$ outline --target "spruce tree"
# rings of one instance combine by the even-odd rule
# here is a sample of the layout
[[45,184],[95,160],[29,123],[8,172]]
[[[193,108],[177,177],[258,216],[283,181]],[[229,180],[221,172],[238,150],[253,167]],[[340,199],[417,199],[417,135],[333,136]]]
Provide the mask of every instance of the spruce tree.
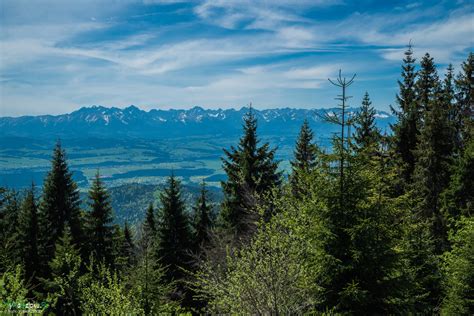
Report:
[[348,81],[339,74],[336,86],[342,87],[341,112],[338,116],[332,115],[329,120],[341,126],[341,134],[334,137],[333,154],[328,157],[330,159],[328,170],[322,174],[315,173],[314,183],[318,183],[317,190],[310,195],[324,200],[325,207],[320,207],[317,202],[312,203],[319,206],[314,212],[318,222],[329,232],[321,240],[325,262],[322,266],[322,286],[325,290],[320,306],[321,310],[326,310],[334,307],[336,313],[349,314],[369,314],[374,315],[400,313],[403,308],[395,301],[400,292],[397,277],[397,267],[401,259],[395,250],[399,228],[395,226],[396,214],[393,201],[390,197],[389,185],[394,176],[387,167],[386,152],[376,152],[372,157],[354,149],[348,136],[344,136],[344,127],[352,124],[345,116],[346,102],[348,98],[346,88],[352,83],[352,79]]
[[[425,87],[426,92],[420,93],[420,99],[424,105],[424,124],[419,139],[418,147],[415,152],[417,159],[415,170],[413,187],[420,200],[418,209],[423,217],[432,222],[432,231],[435,241],[437,255],[447,248],[447,233],[446,226],[441,213],[441,194],[448,186],[450,178],[450,170],[453,159],[453,127],[450,120],[449,112],[450,106],[443,97],[442,90],[439,89],[440,84],[432,80],[437,79],[436,72],[432,65],[432,59],[427,54],[422,61],[422,68],[418,86]],[[422,80],[427,80],[427,83],[423,83]]]
[[380,132],[376,126],[375,122],[375,118],[376,110],[372,106],[368,92],[366,92],[363,99],[362,104],[360,111],[357,116],[355,122],[355,132],[354,139],[358,147],[362,149],[372,147],[376,144],[380,137]]
[[[165,308],[171,306],[164,304],[167,296],[172,292],[173,286],[165,277],[166,269],[161,265],[157,250],[157,242],[154,237],[150,235],[150,231],[145,229],[145,222],[139,228],[138,234],[142,236],[137,242],[135,249],[133,265],[131,269],[129,269],[125,280],[129,289],[130,287],[130,293],[134,296],[146,315],[151,315],[163,313]],[[129,235],[125,229],[125,236]]]
[[474,212],[474,139],[471,138],[465,148],[463,155],[457,158],[453,168],[453,174],[452,174],[449,186],[443,193],[442,202],[442,210],[445,220],[453,227],[456,222],[462,216],[468,217],[473,216]]
[[294,160],[290,162],[292,168],[292,172],[290,176],[290,182],[292,187],[293,193],[297,194],[304,193],[306,185],[304,183],[304,177],[312,171],[317,165],[317,158],[320,151],[316,144],[313,143],[314,134],[310,127],[307,119],[305,119],[299,133],[294,152]]
[[156,235],[156,231],[157,227],[156,226],[155,215],[155,211],[152,203],[150,203],[147,209],[146,214],[145,220],[144,227],[149,236],[153,237]]
[[200,252],[201,248],[207,245],[210,240],[210,231],[212,227],[212,216],[211,218],[212,207],[209,203],[208,193],[204,180],[201,185],[201,189],[200,194],[193,209],[194,211],[194,239],[196,251]]
[[0,247],[1,245],[0,254],[0,272],[4,272],[9,269],[14,269],[16,265],[21,264],[21,250],[19,245],[17,236],[18,216],[20,212],[20,204],[18,194],[16,191],[0,188]]
[[30,285],[36,285],[37,281],[39,264],[38,249],[37,240],[39,231],[38,220],[38,214],[37,203],[35,197],[35,188],[33,184],[32,186],[27,192],[21,206],[17,229],[17,236],[24,268],[24,276]]
[[[406,291],[405,295],[401,296],[410,314],[419,315],[432,315],[435,307],[439,305],[439,301],[441,292],[440,284],[441,276],[439,258],[436,254],[436,245],[432,231],[432,222],[422,217],[410,210],[403,218],[403,233],[400,244],[401,252],[404,264],[400,270],[402,279],[406,282]],[[413,201],[412,197],[409,198]]]
[[392,107],[392,112],[396,115],[398,119],[397,123],[391,126],[393,133],[393,143],[394,151],[399,162],[399,167],[401,180],[398,190],[402,190],[407,184],[411,183],[415,165],[415,158],[414,151],[417,145],[417,138],[419,134],[420,115],[421,115],[420,109],[416,101],[415,82],[417,75],[415,68],[415,58],[413,58],[413,51],[410,44],[408,48],[405,52],[405,57],[403,60],[402,71],[401,75],[403,79],[398,81],[399,91],[396,98],[400,110],[396,110]]
[[128,222],[125,222],[124,229],[124,235],[121,254],[125,259],[126,257],[126,263],[128,267],[132,266],[135,260],[134,261],[135,251],[135,245],[133,240],[133,236],[128,224]]
[[184,276],[183,268],[188,268],[190,263],[190,252],[192,248],[192,241],[189,220],[185,211],[185,205],[181,195],[181,185],[179,180],[172,174],[167,181],[167,185],[160,195],[161,207],[160,211],[161,221],[157,229],[158,239],[158,245],[157,254],[162,266],[166,267],[166,281],[181,280]]
[[450,127],[449,130],[451,134],[450,137],[451,139],[453,156],[457,156],[460,154],[461,142],[461,138],[458,131],[459,129],[459,123],[458,123],[461,113],[460,109],[458,105],[455,101],[454,80],[454,69],[452,65],[453,64],[449,64],[446,73],[442,86],[441,97],[447,112],[447,119]]
[[456,130],[459,141],[459,150],[462,151],[474,134],[474,109],[473,105],[474,99],[474,90],[473,86],[474,78],[474,54],[472,51],[466,60],[462,65],[462,70],[455,79],[455,95],[456,103],[459,114],[456,120]]
[[47,276],[49,271],[48,262],[53,257],[55,250],[55,244],[63,234],[65,227],[69,227],[71,232],[72,243],[80,248],[84,240],[82,229],[79,192],[77,186],[72,177],[72,173],[67,165],[65,152],[58,141],[54,150],[51,169],[48,173],[43,184],[43,195],[39,206],[40,242],[39,248],[40,252],[40,264],[42,268],[42,275]]
[[101,181],[99,172],[97,172],[93,181],[93,183],[89,191],[89,201],[90,210],[87,214],[87,227],[90,251],[98,262],[103,262],[107,265],[113,265],[113,249],[112,244],[113,228],[111,224],[113,219],[112,209],[110,203],[109,196],[103,182]]
[[42,279],[44,286],[47,291],[50,304],[50,312],[62,315],[75,315],[80,314],[80,287],[79,282],[81,259],[79,252],[73,243],[70,229],[66,226],[63,232],[63,236],[60,237],[55,247],[55,253],[49,264],[51,270],[51,274],[50,278]]
[[259,198],[273,187],[279,185],[281,181],[281,173],[277,171],[278,167],[278,163],[274,160],[275,149],[270,149],[268,142],[258,147],[259,141],[257,135],[257,120],[251,108],[244,117],[243,134],[237,147],[231,146],[230,150],[223,149],[226,157],[223,160],[223,168],[227,175],[227,181],[222,182],[222,186],[224,193],[224,200],[221,213],[223,219],[226,225],[230,228],[239,236],[244,235],[254,228],[257,219],[256,208]]
[[164,271],[161,267],[159,254],[157,246],[158,239],[147,226],[146,219],[139,229],[140,238],[137,245],[137,257],[136,264],[130,272],[130,281],[132,289],[136,289],[139,291],[140,303],[146,315],[150,314],[153,304],[154,290],[158,282],[162,280]]
[[418,80],[416,83],[416,89],[417,99],[418,105],[423,112],[422,119],[422,126],[424,125],[425,115],[426,117],[426,112],[430,111],[435,99],[439,96],[440,84],[439,79],[434,61],[430,54],[426,53],[422,58],[420,62],[420,70],[418,73]]

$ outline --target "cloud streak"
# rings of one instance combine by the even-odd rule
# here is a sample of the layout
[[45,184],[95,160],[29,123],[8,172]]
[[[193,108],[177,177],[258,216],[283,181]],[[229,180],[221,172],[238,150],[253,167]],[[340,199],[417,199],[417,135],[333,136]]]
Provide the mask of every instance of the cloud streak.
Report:
[[190,2],[167,0],[121,1],[112,3],[88,0],[72,3],[55,0],[46,0],[34,11],[29,1],[1,1],[5,18],[1,20],[0,72],[1,84],[0,99],[2,115],[15,115],[33,113],[60,113],[77,106],[90,104],[117,105],[140,104],[145,107],[156,106],[188,107],[197,104],[205,106],[240,106],[252,100],[265,106],[314,106],[315,98],[321,107],[333,101],[326,81],[341,68],[348,72],[359,72],[359,81],[364,81],[365,88],[354,86],[356,96],[366,89],[373,89],[378,108],[387,108],[395,93],[395,81],[399,73],[399,64],[408,41],[412,39],[418,56],[428,51],[442,64],[450,62],[459,63],[473,47],[473,23],[472,4],[449,5],[439,4],[428,6],[423,3],[401,3],[393,7],[356,7],[353,3],[336,0],[290,1],[279,0],[271,1],[198,0]]

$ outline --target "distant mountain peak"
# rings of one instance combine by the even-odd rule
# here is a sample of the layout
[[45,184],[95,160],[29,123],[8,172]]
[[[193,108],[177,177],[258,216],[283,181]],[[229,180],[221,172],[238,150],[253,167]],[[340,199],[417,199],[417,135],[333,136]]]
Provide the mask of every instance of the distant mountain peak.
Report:
[[138,108],[138,107],[134,105],[131,105],[123,109],[123,111],[132,112],[142,112],[142,110]]

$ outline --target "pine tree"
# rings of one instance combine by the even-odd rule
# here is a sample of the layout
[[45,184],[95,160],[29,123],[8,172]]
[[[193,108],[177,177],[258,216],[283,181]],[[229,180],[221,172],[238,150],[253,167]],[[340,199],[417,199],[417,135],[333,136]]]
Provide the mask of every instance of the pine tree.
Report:
[[87,227],[90,251],[98,262],[103,262],[107,265],[113,265],[113,253],[112,242],[113,228],[111,225],[112,219],[112,209],[110,205],[109,196],[100,178],[99,172],[97,172],[94,180],[92,186],[89,191],[89,204],[91,209],[87,216]]
[[453,156],[457,156],[460,154],[461,142],[461,138],[458,131],[459,127],[458,121],[461,114],[460,109],[458,105],[455,101],[454,80],[454,69],[452,65],[453,64],[449,64],[446,73],[442,86],[441,97],[447,112],[447,118],[450,128],[449,130],[451,134],[450,137],[451,139]]
[[[424,124],[419,139],[419,143],[415,153],[417,157],[417,162],[415,167],[414,182],[413,187],[420,199],[420,203],[418,208],[424,218],[432,222],[432,231],[435,241],[436,254],[441,254],[443,250],[447,248],[447,235],[446,224],[444,221],[440,210],[441,206],[441,194],[448,186],[450,178],[450,167],[453,161],[453,127],[450,121],[449,110],[451,105],[447,104],[442,92],[439,88],[440,84],[432,80],[437,80],[436,71],[433,67],[432,60],[427,54],[422,61],[422,69],[418,85],[427,91],[419,93],[424,106]],[[427,79],[428,83],[420,82]]]
[[40,237],[40,263],[42,270],[42,275],[47,276],[49,271],[48,262],[53,257],[55,250],[55,244],[63,234],[65,227],[69,227],[71,231],[72,243],[78,247],[82,246],[83,238],[80,208],[80,200],[78,188],[72,177],[72,173],[69,170],[66,160],[65,152],[62,148],[59,141],[54,150],[51,169],[44,180],[43,187],[43,193],[39,209]]
[[69,315],[75,315],[80,314],[80,287],[79,282],[81,259],[79,252],[73,243],[70,230],[67,226],[63,231],[63,235],[58,241],[55,247],[55,255],[49,263],[51,271],[51,277],[46,279],[41,279],[48,293],[48,301],[51,302],[50,309],[54,314]]
[[466,60],[462,65],[462,72],[459,73],[455,81],[455,96],[457,107],[459,114],[456,120],[456,130],[459,141],[459,149],[460,151],[464,150],[464,147],[474,135],[474,119],[473,121],[474,113],[473,105],[474,99],[474,90],[473,86],[474,78],[474,53],[471,52]]
[[149,235],[150,236],[154,237],[156,234],[156,228],[157,230],[155,219],[155,212],[152,203],[150,203],[148,207],[146,212],[146,216],[144,226],[145,229]]
[[296,194],[304,193],[304,189],[306,186],[303,179],[305,175],[309,174],[317,165],[317,158],[320,151],[318,147],[313,142],[314,134],[310,127],[307,119],[305,119],[299,133],[294,152],[294,160],[290,162],[292,168],[292,172],[290,176],[290,182],[292,186],[292,191]]
[[35,189],[34,184],[33,186],[28,190],[21,206],[18,222],[17,231],[17,236],[24,268],[24,276],[30,285],[36,285],[37,281],[39,264],[38,249],[37,240],[39,231],[38,220],[38,213],[37,204],[34,193]]
[[124,229],[124,236],[122,246],[121,255],[126,259],[126,263],[128,267],[132,266],[135,260],[135,246],[132,233],[128,225],[128,222],[125,222]]
[[393,133],[393,145],[396,156],[399,160],[399,166],[402,183],[399,185],[401,189],[412,181],[412,175],[414,171],[415,163],[415,158],[414,151],[417,145],[417,138],[419,134],[420,115],[421,115],[419,107],[416,101],[415,82],[417,75],[415,68],[415,61],[413,54],[412,46],[410,44],[405,52],[405,56],[402,67],[402,81],[398,80],[399,90],[397,97],[397,102],[400,108],[399,112],[392,108],[392,112],[397,116],[398,122],[391,126]]
[[20,206],[18,194],[16,191],[0,188],[0,247],[1,245],[0,254],[0,272],[4,272],[9,269],[14,269],[19,264],[21,264],[21,250],[17,239],[18,216],[20,212]]
[[211,217],[212,207],[209,203],[208,193],[204,180],[201,185],[201,190],[200,195],[196,202],[196,204],[193,209],[194,211],[194,240],[196,247],[196,249],[199,253],[201,248],[207,245],[210,239],[210,231],[212,227],[212,219]]
[[[131,288],[139,290],[140,303],[146,315],[151,313],[153,302],[153,294],[155,286],[159,280],[163,278],[161,266],[159,263],[160,259],[157,247],[157,236],[152,235],[151,231],[147,226],[146,219],[145,222],[141,225],[139,233],[142,237],[138,240],[137,249],[137,257],[136,264],[130,272],[130,276],[129,283],[131,283]],[[156,278],[156,272],[160,270],[159,278]]]
[[167,281],[180,280],[185,276],[181,268],[188,268],[190,263],[190,251],[192,248],[192,240],[189,222],[185,209],[184,201],[181,196],[181,185],[178,179],[172,174],[167,181],[167,185],[164,190],[160,195],[161,207],[161,221],[157,231],[159,244],[158,245],[157,254],[160,261],[161,265],[167,268],[166,277]]
[[[418,79],[415,90],[417,95],[417,101],[423,113],[422,118],[425,119],[426,112],[430,111],[431,107],[435,100],[438,96],[440,85],[439,79],[434,61],[432,57],[427,52],[422,58],[420,64],[420,70],[418,73]],[[422,127],[424,124],[422,119],[422,124]]]
[[[351,144],[350,133],[345,134],[345,129],[353,123],[352,119],[346,117],[347,95],[347,87],[352,84],[354,76],[349,81],[340,74],[336,82],[330,81],[342,89],[342,93],[338,99],[342,101],[340,105],[341,111],[335,115],[329,115],[328,121],[341,126],[341,133],[333,138],[333,154],[328,156],[327,169],[313,174],[310,198],[315,199],[310,205],[317,205],[313,212],[317,218],[317,222],[328,232],[319,238],[323,252],[324,262],[321,266],[321,285],[325,290],[319,308],[323,311],[334,307],[336,313],[349,314],[372,314],[370,315],[401,313],[404,308],[396,300],[400,293],[400,283],[397,277],[397,269],[401,258],[395,250],[396,242],[400,229],[395,225],[397,216],[394,202],[390,195],[390,184],[395,176],[387,166],[386,155],[386,148],[374,148],[374,155],[366,155]],[[325,202],[321,207],[320,198]]]
[[363,99],[361,109],[356,118],[355,123],[355,132],[354,139],[356,143],[359,148],[368,148],[372,147],[376,144],[380,137],[380,132],[376,126],[375,122],[375,118],[376,110],[372,107],[370,99],[368,92],[366,92]]
[[443,193],[442,202],[442,210],[445,220],[450,224],[454,224],[462,216],[469,217],[474,214],[474,139],[471,138],[465,148],[463,155],[457,158],[453,170],[449,186]]
[[244,134],[240,139],[238,147],[231,146],[230,150],[224,150],[226,158],[223,159],[223,168],[227,175],[227,181],[221,183],[224,193],[224,200],[221,214],[223,219],[227,226],[233,230],[239,236],[244,235],[254,228],[257,217],[255,208],[261,195],[269,191],[272,187],[280,185],[281,179],[281,173],[277,172],[278,164],[274,159],[275,149],[270,149],[268,143],[258,146],[259,141],[257,137],[257,120],[251,108],[244,117],[244,124],[243,126]]
[[[404,231],[400,245],[404,265],[400,272],[407,284],[406,288],[407,290],[403,298],[410,314],[419,315],[429,315],[433,314],[435,307],[439,305],[439,300],[441,292],[440,284],[441,276],[439,258],[436,254],[436,246],[432,231],[432,223],[428,220],[410,211],[402,217],[404,222]],[[413,197],[409,198],[413,201]]]

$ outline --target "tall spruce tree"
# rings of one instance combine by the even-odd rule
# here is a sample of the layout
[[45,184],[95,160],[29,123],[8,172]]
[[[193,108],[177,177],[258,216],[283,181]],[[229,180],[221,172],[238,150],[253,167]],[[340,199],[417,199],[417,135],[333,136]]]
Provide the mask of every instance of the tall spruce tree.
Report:
[[222,186],[224,193],[224,200],[221,213],[223,219],[227,226],[233,230],[239,236],[244,235],[254,228],[257,219],[256,208],[257,202],[261,195],[269,191],[272,187],[277,186],[281,183],[281,173],[277,171],[279,165],[274,159],[276,149],[270,149],[268,142],[258,147],[259,141],[257,135],[257,120],[251,107],[244,117],[244,124],[243,126],[244,134],[241,138],[237,147],[231,146],[230,150],[223,149],[226,157],[223,160],[223,168],[227,175],[227,181],[222,182]]
[[372,147],[376,144],[380,137],[380,132],[376,126],[375,121],[376,110],[372,106],[368,92],[366,92],[363,99],[361,108],[355,120],[355,132],[354,139],[356,143],[359,148],[368,148]]
[[48,264],[49,260],[53,257],[55,250],[55,245],[59,239],[63,234],[65,227],[69,227],[71,232],[72,243],[78,247],[81,247],[84,240],[82,223],[81,218],[79,191],[67,164],[65,152],[58,141],[54,150],[51,169],[48,173],[43,183],[43,195],[39,206],[40,242],[39,248],[40,252],[40,263],[42,270],[42,275],[47,276],[50,270]]
[[18,242],[20,247],[22,260],[24,268],[24,275],[29,284],[33,286],[37,284],[38,271],[39,265],[38,249],[37,240],[39,232],[37,203],[35,197],[35,188],[33,184],[32,186],[27,192],[21,206],[18,222],[17,233]]
[[301,128],[296,142],[296,146],[294,152],[294,159],[290,163],[292,168],[292,172],[290,176],[290,181],[292,188],[294,194],[303,194],[305,191],[304,177],[312,171],[317,165],[317,158],[320,151],[316,144],[313,143],[314,134],[310,127],[307,119],[305,119]]
[[156,229],[157,229],[156,225],[155,216],[155,211],[153,205],[153,203],[150,203],[147,209],[146,214],[144,225],[144,228],[147,234],[152,238],[154,238],[156,234]]
[[401,75],[403,79],[398,81],[399,88],[399,92],[396,97],[399,110],[392,108],[392,112],[396,115],[398,119],[397,123],[391,126],[393,133],[393,145],[395,154],[399,161],[399,170],[402,182],[401,182],[399,191],[408,184],[411,183],[415,165],[415,159],[414,150],[416,149],[419,132],[420,117],[421,113],[417,102],[415,88],[417,73],[415,69],[415,58],[413,58],[413,52],[411,43],[405,52],[405,56],[403,60],[402,71]]
[[428,52],[422,58],[420,62],[420,69],[418,73],[418,80],[416,83],[416,87],[417,101],[422,111],[422,121],[421,125],[424,125],[425,116],[427,112],[431,110],[432,105],[439,95],[439,90],[441,89],[439,79],[433,57],[432,58]]
[[161,265],[167,268],[166,277],[168,281],[181,280],[185,274],[182,269],[189,267],[190,261],[190,252],[192,249],[192,239],[189,220],[185,211],[185,205],[181,195],[181,185],[179,180],[173,174],[168,178],[167,185],[160,195],[161,207],[160,211],[161,221],[157,229],[158,239],[158,245],[157,254],[160,261]]
[[131,267],[135,260],[135,245],[133,240],[133,236],[128,224],[128,222],[125,222],[124,229],[124,236],[122,244],[121,252],[121,256],[125,258],[126,259],[126,263],[128,267]]
[[[435,241],[436,254],[440,254],[447,248],[447,234],[446,225],[440,212],[441,206],[441,194],[448,187],[450,178],[450,167],[453,161],[453,141],[452,137],[454,128],[450,120],[450,104],[447,104],[437,78],[436,71],[434,67],[433,60],[426,54],[422,61],[422,68],[420,72],[420,78],[418,82],[419,87],[423,87],[419,94],[424,110],[423,127],[419,139],[419,143],[415,153],[417,157],[417,162],[415,167],[414,182],[414,188],[420,200],[419,210],[424,218],[432,222],[432,231]],[[424,84],[423,80],[428,80]]]
[[208,193],[204,180],[201,185],[201,189],[200,194],[193,209],[194,211],[194,236],[195,248],[198,253],[201,248],[207,245],[210,240],[210,237],[212,225],[212,207],[209,202]]
[[99,172],[97,172],[93,181],[93,183],[89,191],[89,201],[90,210],[87,215],[87,227],[90,251],[98,262],[103,262],[107,265],[112,265],[114,260],[113,255],[113,243],[112,239],[113,235],[113,228],[111,224],[113,219],[112,209],[110,203],[109,196],[103,182],[101,181]]
[[322,266],[324,278],[320,282],[325,290],[318,308],[322,310],[334,308],[336,313],[349,314],[368,314],[372,315],[402,313],[404,308],[396,301],[400,294],[400,283],[397,277],[397,269],[401,259],[395,250],[396,242],[400,229],[395,225],[397,212],[390,194],[390,183],[394,177],[387,165],[385,148],[374,148],[374,155],[367,155],[351,145],[350,134],[344,134],[344,129],[352,125],[353,120],[346,118],[347,90],[355,76],[348,80],[342,77],[340,72],[336,82],[330,81],[341,89],[341,111],[335,115],[331,115],[327,120],[341,126],[341,134],[334,137],[333,154],[328,156],[329,162],[326,172],[316,173],[313,179],[312,190],[317,189],[311,195],[324,200],[325,207],[320,206],[314,212],[318,220],[328,232],[330,237],[321,238],[325,262]]
[[[384,152],[369,156],[350,147],[344,150],[335,140],[334,149],[335,155],[331,156],[330,166],[339,166],[339,158],[345,156],[343,186],[340,185],[340,173],[336,170],[327,174],[319,175],[322,186],[321,191],[312,195],[325,199],[326,208],[315,210],[316,215],[325,228],[329,230],[330,238],[321,239],[327,264],[322,265],[323,274],[327,276],[320,285],[326,289],[320,306],[321,310],[335,307],[335,312],[346,314],[368,314],[372,315],[402,313],[406,310],[397,300],[401,293],[397,270],[401,259],[395,250],[396,240],[400,233],[400,227],[396,225],[396,212],[394,202],[390,195],[389,185],[394,176],[390,171],[384,158],[387,154]],[[342,186],[344,192],[340,192]]]
[[466,60],[462,65],[462,70],[455,79],[455,97],[459,115],[456,120],[456,130],[459,141],[459,149],[460,151],[464,150],[464,147],[474,135],[474,108],[473,104],[474,100],[474,54],[472,51]]
[[449,64],[446,73],[442,86],[442,102],[443,102],[447,112],[447,118],[450,128],[449,130],[451,139],[453,155],[458,156],[460,153],[461,144],[461,140],[460,136],[458,132],[459,128],[458,123],[457,123],[461,114],[460,109],[458,105],[455,101],[454,80],[454,69],[452,65],[453,64]]

